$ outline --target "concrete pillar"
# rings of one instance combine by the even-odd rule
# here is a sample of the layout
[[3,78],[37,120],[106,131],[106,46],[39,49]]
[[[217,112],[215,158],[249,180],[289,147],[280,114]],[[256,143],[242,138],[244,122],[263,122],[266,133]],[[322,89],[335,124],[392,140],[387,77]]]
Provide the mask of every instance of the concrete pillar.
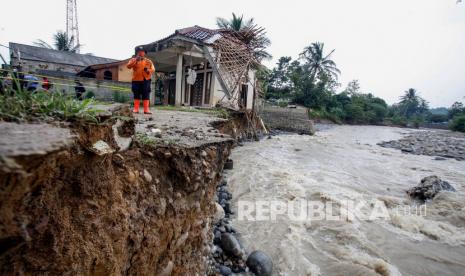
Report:
[[180,106],[181,105],[182,95],[183,72],[183,56],[182,54],[178,54],[178,57],[176,71],[176,81],[175,100],[175,104],[176,106]]

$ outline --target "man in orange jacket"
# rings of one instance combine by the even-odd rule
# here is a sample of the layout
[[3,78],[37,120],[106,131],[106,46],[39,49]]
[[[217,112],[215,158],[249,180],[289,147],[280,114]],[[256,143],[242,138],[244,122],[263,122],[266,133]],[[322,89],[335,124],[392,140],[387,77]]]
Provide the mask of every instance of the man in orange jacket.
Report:
[[133,113],[139,113],[140,101],[142,97],[143,102],[144,114],[151,114],[149,107],[150,85],[151,81],[151,77],[155,70],[154,66],[151,60],[145,57],[146,53],[143,47],[140,46],[136,48],[136,56],[130,59],[126,67],[133,70],[132,85],[132,89],[134,96],[134,106]]

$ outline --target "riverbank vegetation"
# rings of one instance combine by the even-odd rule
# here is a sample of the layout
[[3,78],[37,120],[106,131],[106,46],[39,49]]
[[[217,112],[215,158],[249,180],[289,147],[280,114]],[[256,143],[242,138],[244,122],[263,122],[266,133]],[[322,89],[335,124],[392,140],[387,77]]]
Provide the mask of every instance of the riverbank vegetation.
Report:
[[450,108],[442,108],[430,109],[427,101],[421,97],[416,89],[410,88],[403,92],[396,104],[389,105],[382,99],[369,92],[361,91],[359,80],[353,80],[345,87],[341,87],[338,78],[341,73],[332,57],[335,50],[325,51],[324,43],[316,42],[305,48],[298,58],[294,60],[287,56],[281,57],[274,68],[270,70],[264,68],[258,73],[264,83],[265,97],[268,102],[284,107],[291,103],[308,107],[309,115],[312,119],[325,119],[337,123],[387,125],[418,127],[427,125],[445,128],[449,125],[451,129],[458,131],[465,131],[465,110],[462,103],[456,103]]
[[8,88],[0,94],[0,121],[10,121],[19,122],[41,120],[62,120],[67,121],[71,120],[82,119],[94,122],[98,122],[96,116],[99,111],[91,107],[96,103],[93,99],[85,99],[81,101],[58,91],[44,91],[30,92],[22,88],[18,80],[14,79],[17,89],[15,90]]

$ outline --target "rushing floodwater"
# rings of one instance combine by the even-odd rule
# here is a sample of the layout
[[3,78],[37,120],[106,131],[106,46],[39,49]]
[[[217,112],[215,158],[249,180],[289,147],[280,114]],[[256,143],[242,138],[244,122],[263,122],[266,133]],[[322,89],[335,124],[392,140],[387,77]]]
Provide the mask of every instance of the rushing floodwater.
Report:
[[[282,135],[236,148],[232,154],[235,169],[227,174],[236,212],[239,201],[276,200],[287,202],[302,200],[331,202],[340,207],[346,200],[365,201],[381,200],[387,207],[389,219],[363,220],[357,217],[340,221],[329,220],[309,221],[292,220],[287,215],[279,216],[276,221],[242,221],[234,220],[233,224],[241,234],[243,243],[249,252],[256,249],[264,250],[273,258],[275,275],[465,275],[465,162],[453,160],[435,161],[432,157],[402,154],[399,150],[383,148],[375,144],[380,141],[397,139],[411,130],[383,127],[359,126],[337,126],[318,132],[316,136]],[[415,215],[398,212],[416,204],[406,197],[406,189],[418,184],[422,178],[434,174],[446,180],[457,189],[457,193],[441,193],[431,202],[427,203],[426,215]]]

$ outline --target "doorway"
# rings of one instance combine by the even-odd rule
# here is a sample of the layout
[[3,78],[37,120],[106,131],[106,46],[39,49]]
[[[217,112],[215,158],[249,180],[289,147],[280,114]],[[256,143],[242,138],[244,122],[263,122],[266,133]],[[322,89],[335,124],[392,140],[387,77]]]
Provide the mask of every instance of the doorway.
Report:
[[204,73],[198,73],[197,76],[195,83],[192,85],[191,90],[190,105],[193,106],[201,106],[202,104],[203,85],[204,83]]
[[167,105],[175,105],[176,86],[176,79],[170,79],[166,81],[166,95],[168,95]]

